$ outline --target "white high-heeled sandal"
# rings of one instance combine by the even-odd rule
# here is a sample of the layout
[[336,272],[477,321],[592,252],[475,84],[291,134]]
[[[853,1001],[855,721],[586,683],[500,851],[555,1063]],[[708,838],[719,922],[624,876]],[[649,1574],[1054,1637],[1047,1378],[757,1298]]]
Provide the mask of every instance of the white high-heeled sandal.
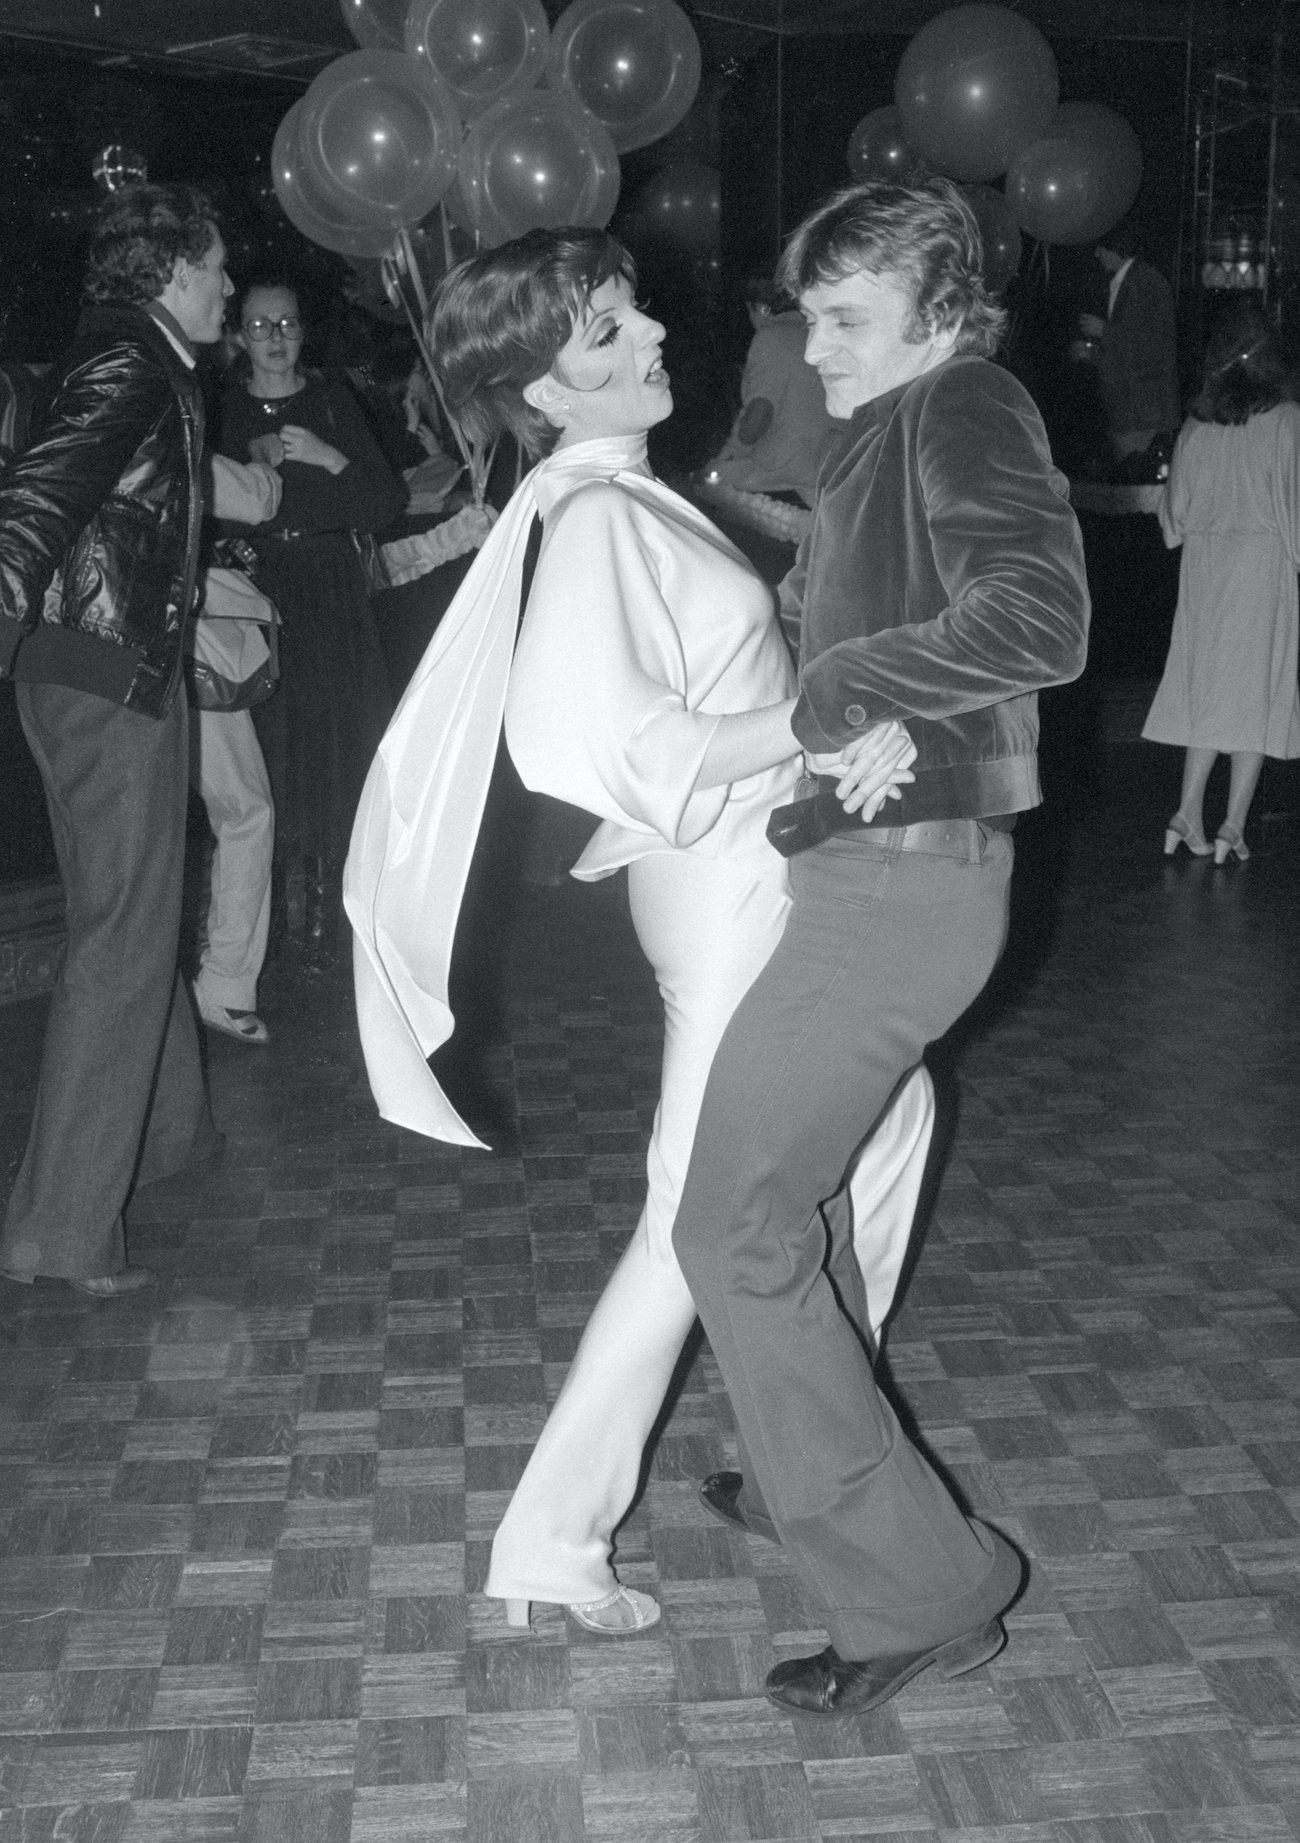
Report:
[[[615,1637],[634,1634],[648,1629],[659,1622],[662,1610],[658,1602],[648,1595],[619,1584],[607,1595],[596,1601],[567,1605],[566,1610],[586,1629],[601,1635]],[[506,1617],[508,1626],[518,1629],[529,1629],[532,1601],[521,1599],[506,1600]],[[631,1608],[634,1620],[627,1624],[608,1624],[590,1616],[616,1606],[621,1602]]]
[[1231,856],[1241,862],[1247,861],[1251,854],[1243,839],[1241,832],[1225,822],[1219,829],[1213,847],[1215,866],[1223,866]]

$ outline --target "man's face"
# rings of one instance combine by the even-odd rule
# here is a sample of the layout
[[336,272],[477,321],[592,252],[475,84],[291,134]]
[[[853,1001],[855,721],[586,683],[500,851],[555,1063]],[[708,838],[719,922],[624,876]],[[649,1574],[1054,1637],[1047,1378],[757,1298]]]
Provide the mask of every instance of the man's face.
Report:
[[221,338],[226,300],[234,290],[225,269],[226,249],[219,233],[213,225],[213,238],[202,260],[194,264],[183,258],[177,260],[173,273],[173,286],[169,292],[175,316],[187,336],[196,344],[216,343]]
[[912,344],[906,336],[913,324],[912,296],[904,278],[894,274],[878,275],[859,270],[843,278],[817,283],[799,295],[799,306],[807,327],[805,358],[822,378],[829,415],[846,420],[855,409],[934,367],[951,353],[955,333],[942,333]]

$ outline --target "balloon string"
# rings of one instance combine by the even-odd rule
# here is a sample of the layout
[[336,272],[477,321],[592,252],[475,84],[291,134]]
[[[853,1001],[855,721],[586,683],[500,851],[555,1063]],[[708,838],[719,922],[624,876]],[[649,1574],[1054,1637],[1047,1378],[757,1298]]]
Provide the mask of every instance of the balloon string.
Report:
[[399,233],[398,239],[407,270],[418,302],[422,320],[427,313],[428,300],[422,277],[416,259],[409,233],[404,227]]
[[[412,303],[412,295],[427,308],[427,301],[422,278],[415,267],[414,253],[407,233],[403,230],[391,254],[382,258],[385,279],[391,281],[406,314],[420,355],[444,419],[455,440],[469,477],[475,506],[482,508],[495,445],[486,451],[478,442],[469,442],[448,407],[425,335],[421,315]],[[410,291],[401,284],[404,269],[411,284]]]

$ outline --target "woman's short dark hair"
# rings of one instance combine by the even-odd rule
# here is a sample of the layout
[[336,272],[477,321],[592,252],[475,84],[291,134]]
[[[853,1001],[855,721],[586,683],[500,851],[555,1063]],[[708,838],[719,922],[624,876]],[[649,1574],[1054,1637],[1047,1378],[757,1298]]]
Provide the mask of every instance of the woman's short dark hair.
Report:
[[794,298],[815,286],[865,272],[876,277],[897,276],[912,294],[913,319],[905,337],[918,344],[939,333],[956,332],[954,351],[988,357],[996,350],[1007,315],[989,295],[982,274],[983,249],[978,224],[971,208],[953,182],[935,175],[909,183],[887,179],[873,180],[839,191],[811,213],[793,233],[782,256],[775,279]]
[[547,454],[555,445],[559,432],[543,414],[524,400],[523,388],[550,373],[595,290],[616,274],[635,284],[635,266],[622,244],[602,230],[563,227],[531,230],[519,238],[462,262],[446,276],[439,288],[427,322],[426,336],[449,409],[473,439],[490,440],[509,430],[533,456]]
[[178,257],[196,265],[204,260],[217,234],[216,214],[210,200],[199,189],[186,185],[139,183],[112,193],[98,212],[91,242],[83,292],[86,299],[93,302],[126,301],[142,305],[159,297],[170,283]]
[[1189,411],[1196,420],[1224,424],[1242,424],[1254,415],[1272,408],[1285,397],[1287,376],[1275,329],[1263,309],[1252,301],[1233,303],[1218,320],[1208,340],[1202,386]]
[[284,271],[268,269],[249,278],[237,290],[236,300],[241,310],[251,294],[256,290],[285,292],[292,295],[302,310],[302,293],[298,282]]

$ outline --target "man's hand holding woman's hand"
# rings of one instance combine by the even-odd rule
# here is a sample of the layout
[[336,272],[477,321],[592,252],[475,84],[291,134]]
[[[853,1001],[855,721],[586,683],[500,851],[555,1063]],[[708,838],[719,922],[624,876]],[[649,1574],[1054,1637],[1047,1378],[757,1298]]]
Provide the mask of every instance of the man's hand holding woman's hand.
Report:
[[835,793],[848,813],[860,811],[863,823],[870,823],[887,799],[900,799],[900,787],[916,779],[910,770],[918,752],[903,724],[893,720],[875,724],[837,753],[808,756],[813,773],[839,776]]

